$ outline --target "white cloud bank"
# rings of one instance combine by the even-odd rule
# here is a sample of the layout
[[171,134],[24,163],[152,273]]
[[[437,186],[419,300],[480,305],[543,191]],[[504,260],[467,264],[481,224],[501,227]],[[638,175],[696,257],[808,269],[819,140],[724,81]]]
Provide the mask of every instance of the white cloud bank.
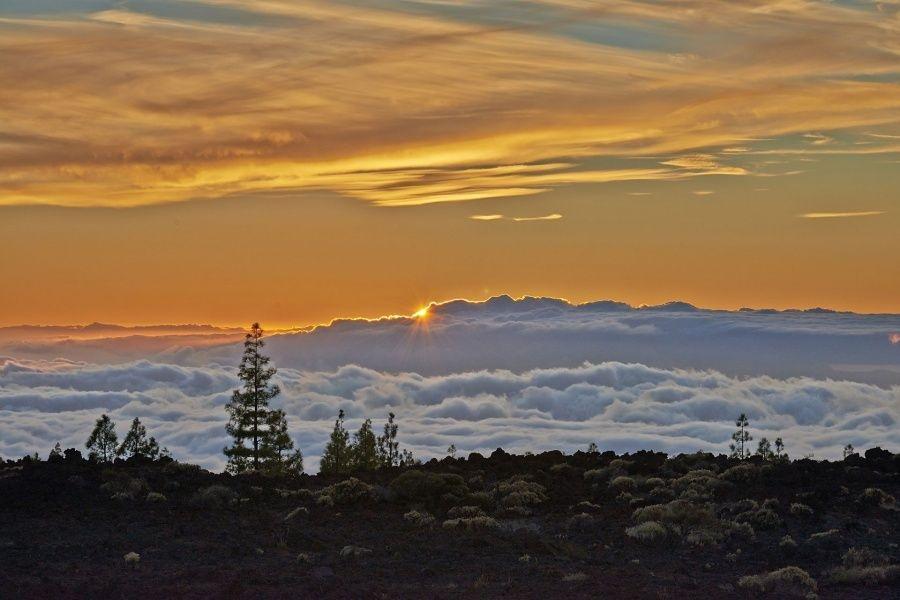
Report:
[[[378,429],[389,410],[399,415],[401,441],[421,457],[441,456],[451,442],[464,452],[488,452],[499,446],[514,452],[584,448],[594,440],[601,448],[622,451],[652,449],[673,452],[701,450],[725,451],[738,412],[747,412],[755,438],[783,436],[792,455],[838,456],[844,443],[863,448],[879,445],[895,451],[900,450],[900,386],[880,387],[865,383],[807,378],[734,377],[713,371],[653,368],[640,364],[607,362],[567,367],[534,369],[525,371],[485,370],[426,376],[418,373],[387,373],[353,365],[321,371],[280,370],[278,376],[284,391],[276,403],[287,411],[293,436],[307,457],[307,470],[314,471],[337,410],[342,407],[350,416],[349,425],[356,428],[363,417],[372,417]],[[130,419],[137,415],[176,457],[219,470],[223,465],[222,448],[227,442],[224,405],[237,381],[231,366],[187,367],[146,361],[100,366],[61,360],[38,361],[0,358],[0,456],[17,457],[37,450],[43,455],[59,440],[64,447],[81,447],[99,413],[108,412],[118,424],[121,436]]]

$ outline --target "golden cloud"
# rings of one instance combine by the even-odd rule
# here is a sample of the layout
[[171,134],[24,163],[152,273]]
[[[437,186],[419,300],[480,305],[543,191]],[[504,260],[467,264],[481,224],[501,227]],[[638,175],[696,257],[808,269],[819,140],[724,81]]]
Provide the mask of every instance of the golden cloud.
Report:
[[[382,205],[401,206],[536,194],[565,184],[674,180],[703,175],[750,175],[748,167],[726,163],[751,152],[747,139],[892,125],[900,123],[900,85],[879,75],[898,73],[900,26],[896,9],[862,10],[816,1],[680,1],[660,10],[656,2],[617,0],[602,4],[572,0],[548,1],[572,20],[611,19],[640,28],[664,19],[673,31],[730,40],[727,46],[677,52],[622,48],[565,37],[550,26],[489,26],[426,14],[314,1],[254,0],[206,0],[198,4],[227,6],[266,18],[223,24],[165,17],[118,9],[65,19],[9,18],[0,20],[0,162],[0,204],[43,203],[77,206],[128,206],[278,189],[327,189]],[[586,160],[634,157],[662,157],[649,167],[583,168]],[[872,154],[880,147],[856,146]]]

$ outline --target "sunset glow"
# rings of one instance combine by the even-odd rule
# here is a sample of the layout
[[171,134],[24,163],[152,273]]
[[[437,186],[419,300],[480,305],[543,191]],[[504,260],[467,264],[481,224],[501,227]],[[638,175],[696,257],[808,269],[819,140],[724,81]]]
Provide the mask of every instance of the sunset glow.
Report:
[[[716,308],[823,306],[867,312],[900,311],[900,214],[897,191],[900,187],[900,5],[894,2],[729,0],[653,0],[490,2],[247,0],[8,2],[0,10],[0,240],[0,277],[16,284],[0,298],[0,323],[245,323],[257,319],[283,327],[310,325],[349,315],[375,317],[405,312],[415,299],[482,298],[499,293],[559,296],[582,302],[606,296],[636,304],[683,300]],[[251,270],[275,292],[264,297],[236,282]]]

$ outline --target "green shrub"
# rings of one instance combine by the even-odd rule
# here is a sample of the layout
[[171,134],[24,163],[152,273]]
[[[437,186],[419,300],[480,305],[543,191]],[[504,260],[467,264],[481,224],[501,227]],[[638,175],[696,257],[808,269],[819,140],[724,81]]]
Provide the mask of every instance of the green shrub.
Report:
[[738,586],[751,592],[769,594],[780,596],[790,595],[791,596],[808,597],[817,591],[817,583],[806,571],[794,566],[789,566],[771,572],[739,578]]
[[146,497],[146,501],[152,503],[163,503],[167,502],[167,498],[164,494],[157,492],[149,492]]
[[410,470],[401,474],[390,483],[390,488],[401,502],[411,502],[435,505],[440,503],[455,504],[465,498],[469,493],[469,489],[461,476],[454,474],[425,472],[420,470]]
[[[331,506],[335,505],[342,506],[356,505],[374,500],[376,496],[374,487],[354,477],[352,477],[322,489],[319,493],[320,504]],[[320,500],[325,497],[329,500]]]
[[720,477],[726,481],[734,483],[750,483],[755,481],[759,478],[761,470],[758,466],[751,464],[739,464],[724,471]]
[[900,565],[887,565],[885,566],[851,567],[839,567],[831,571],[830,575],[830,579],[833,583],[845,585],[881,585],[900,581]]
[[633,491],[637,487],[634,478],[627,476],[616,476],[610,483],[610,487],[620,492]]

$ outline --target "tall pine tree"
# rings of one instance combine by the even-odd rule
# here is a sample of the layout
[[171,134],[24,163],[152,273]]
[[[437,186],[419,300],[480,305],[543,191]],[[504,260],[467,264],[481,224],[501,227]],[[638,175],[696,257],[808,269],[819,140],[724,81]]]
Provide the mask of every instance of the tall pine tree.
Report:
[[377,454],[377,444],[376,437],[373,431],[371,419],[366,419],[361,426],[358,432],[354,433],[354,442],[352,448],[352,470],[369,471],[374,470],[379,467],[379,460]]
[[283,440],[277,443],[273,438],[277,436],[277,426],[273,431],[268,402],[280,393],[278,386],[270,383],[277,370],[269,365],[270,359],[261,353],[264,343],[262,339],[263,331],[258,323],[254,323],[244,342],[244,350],[238,374],[243,384],[242,389],[233,391],[232,400],[225,406],[230,418],[225,430],[235,439],[233,445],[223,450],[228,459],[228,471],[232,473],[240,473],[250,469],[259,470],[264,463],[271,463],[279,445],[284,446]]
[[351,448],[349,442],[349,435],[344,426],[344,411],[340,410],[333,430],[322,456],[320,466],[320,472],[324,474],[333,473],[347,473],[351,467]]

